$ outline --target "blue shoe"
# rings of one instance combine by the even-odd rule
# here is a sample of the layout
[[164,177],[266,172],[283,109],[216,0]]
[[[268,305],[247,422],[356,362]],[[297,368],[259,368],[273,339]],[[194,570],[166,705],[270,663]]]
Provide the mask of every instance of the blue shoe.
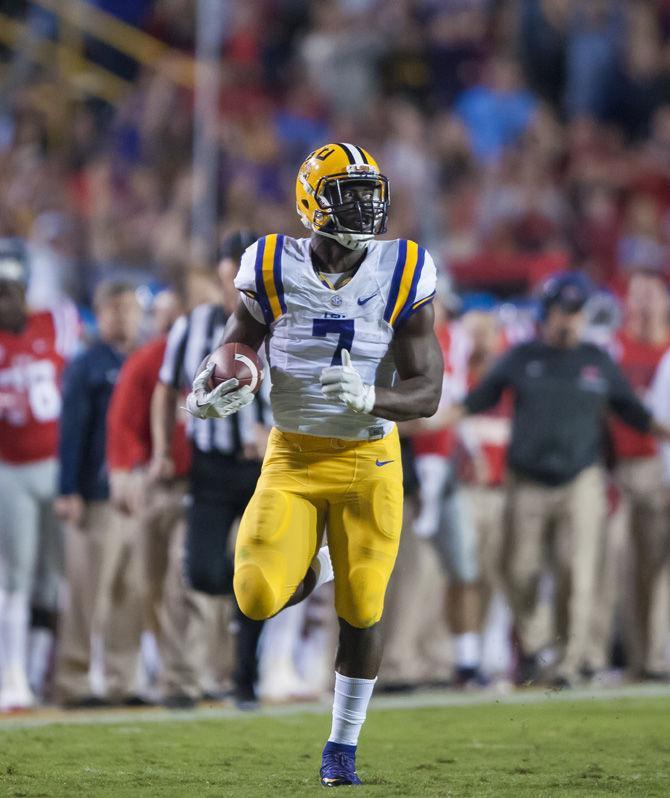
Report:
[[337,743],[328,741],[325,746],[322,755],[322,765],[320,770],[321,784],[326,787],[350,786],[363,784],[356,773],[355,762],[356,746]]

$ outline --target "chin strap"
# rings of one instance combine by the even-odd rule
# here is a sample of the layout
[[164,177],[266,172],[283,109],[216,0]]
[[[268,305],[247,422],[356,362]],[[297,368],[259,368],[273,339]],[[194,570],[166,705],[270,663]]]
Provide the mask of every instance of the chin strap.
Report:
[[352,234],[342,233],[329,233],[318,229],[312,228],[319,235],[331,238],[347,248],[355,251],[365,249],[370,241],[374,239],[373,235],[350,233]]

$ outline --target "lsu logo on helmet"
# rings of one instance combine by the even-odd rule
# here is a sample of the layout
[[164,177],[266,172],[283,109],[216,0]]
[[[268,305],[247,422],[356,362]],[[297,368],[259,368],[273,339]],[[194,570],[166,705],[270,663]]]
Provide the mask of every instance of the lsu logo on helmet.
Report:
[[334,143],[325,145],[311,153],[299,168],[296,183],[296,205],[299,216],[306,227],[320,234],[333,238],[350,249],[363,249],[368,241],[385,231],[390,200],[388,179],[382,174],[376,160],[363,148],[348,143]]

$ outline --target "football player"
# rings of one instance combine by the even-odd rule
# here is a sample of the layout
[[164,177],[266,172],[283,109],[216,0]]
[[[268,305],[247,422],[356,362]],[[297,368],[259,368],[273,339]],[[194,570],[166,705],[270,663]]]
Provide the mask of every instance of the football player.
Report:
[[57,488],[57,460],[58,424],[61,408],[61,375],[67,359],[73,355],[78,342],[79,324],[75,307],[68,303],[55,311],[31,312],[26,302],[29,269],[25,247],[16,239],[0,239],[0,711],[28,708],[35,701],[28,680],[27,652],[30,647],[34,674],[33,685],[38,691],[49,660],[57,600],[61,555],[61,531],[52,511]]
[[[396,422],[434,414],[440,398],[443,368],[442,355],[433,330],[436,271],[431,255],[411,240],[376,240],[386,229],[389,200],[388,181],[371,155],[357,145],[334,143],[312,152],[300,167],[296,183],[297,212],[312,236],[300,240],[277,234],[262,238],[245,251],[235,284],[242,294],[224,333],[223,342],[240,342],[257,349],[265,341],[272,383],[271,402],[275,421],[257,488],[242,518],[236,545],[234,587],[239,606],[250,618],[269,618],[289,604],[304,599],[325,576],[317,554],[325,527],[334,571],[336,608],[340,629],[336,666],[332,729],[322,754],[321,781],[326,786],[361,784],[355,769],[356,747],[381,659],[380,625],[386,588],[397,555],[402,519],[402,467]],[[227,416],[252,401],[250,387],[239,386],[234,378],[208,391],[212,365],[198,375],[187,401],[190,412],[197,417]]]

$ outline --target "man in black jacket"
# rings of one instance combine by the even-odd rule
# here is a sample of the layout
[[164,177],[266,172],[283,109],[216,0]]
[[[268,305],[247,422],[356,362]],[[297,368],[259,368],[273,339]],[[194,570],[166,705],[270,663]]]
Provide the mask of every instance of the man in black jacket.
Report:
[[669,430],[653,420],[609,355],[594,345],[581,342],[584,319],[583,308],[591,292],[589,281],[579,272],[564,272],[548,278],[541,290],[541,320],[538,337],[511,349],[461,403],[447,411],[452,422],[468,414],[480,413],[496,405],[505,389],[513,392],[514,410],[509,451],[504,568],[521,648],[519,683],[533,681],[537,674],[537,652],[548,643],[543,625],[537,623],[538,590],[546,551],[550,551],[555,580],[558,638],[565,647],[554,677],[555,686],[570,686],[585,663],[598,559],[601,549],[606,506],[602,464],[603,438],[607,413],[611,410],[634,429],[667,437]]

